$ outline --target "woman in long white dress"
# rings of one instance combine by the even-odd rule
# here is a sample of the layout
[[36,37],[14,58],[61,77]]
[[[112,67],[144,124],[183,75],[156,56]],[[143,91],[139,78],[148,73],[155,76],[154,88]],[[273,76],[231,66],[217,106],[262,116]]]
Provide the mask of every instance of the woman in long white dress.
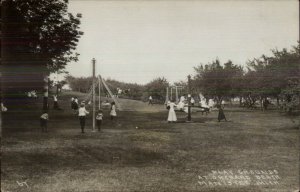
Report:
[[116,117],[117,116],[115,102],[112,102],[111,105],[111,109],[110,114],[111,120],[113,120],[115,116]]
[[175,103],[171,101],[172,102],[168,103],[168,105],[170,108],[169,107],[168,119],[167,119],[169,123],[172,122],[176,122],[177,120],[176,114],[174,108],[176,105]]

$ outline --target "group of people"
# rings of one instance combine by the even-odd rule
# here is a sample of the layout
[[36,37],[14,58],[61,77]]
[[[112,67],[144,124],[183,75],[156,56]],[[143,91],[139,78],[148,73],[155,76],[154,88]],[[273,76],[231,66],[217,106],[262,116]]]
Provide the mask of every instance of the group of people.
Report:
[[77,111],[79,107],[78,98],[76,97],[72,97],[71,100],[71,108],[73,111]]
[[[71,100],[71,109],[72,109],[74,113],[78,115],[81,131],[81,133],[85,133],[86,116],[89,114],[89,111],[87,111],[85,101],[82,101],[80,105],[78,103],[78,98],[76,97],[72,97]],[[48,132],[47,123],[48,125],[49,115],[47,111],[44,111],[40,117],[40,124],[42,132]],[[100,108],[96,113],[96,117],[95,118],[97,127],[99,132],[101,131],[101,127],[103,118],[104,117],[103,112]],[[110,113],[110,119],[113,120],[117,115],[115,102],[111,102]]]
[[[181,107],[184,112],[188,113],[188,107],[186,107],[185,101],[183,97],[182,97],[177,105],[175,103],[173,100],[169,101],[168,101],[167,105],[168,113],[168,117],[167,119],[168,123],[176,122],[177,120],[176,111],[175,113],[175,108],[177,108],[181,109]],[[216,106],[218,110],[218,122],[225,120],[227,123],[227,120],[223,110],[224,109],[224,105],[220,104],[216,105]]]
[[[86,116],[90,113],[87,111],[85,101],[81,102],[80,106],[79,106],[77,97],[72,97],[71,100],[71,109],[77,114],[78,114],[79,121],[80,123],[81,133],[85,133]],[[177,104],[173,101],[172,100],[167,102],[168,116],[167,121],[170,123],[175,122],[177,121],[177,117],[176,115],[175,108],[184,108],[184,110],[182,111],[188,112],[187,109],[185,101],[186,101],[184,97],[181,97],[179,103]],[[40,117],[40,123],[42,130],[42,132],[47,132],[47,123],[49,119],[48,111],[44,111],[42,115]],[[96,114],[96,122],[99,133],[100,132],[103,118],[104,117],[103,112],[100,108]],[[223,110],[224,106],[224,105],[219,104],[221,105],[217,105],[218,111],[219,111],[218,116],[218,121],[224,120],[227,121]],[[113,120],[117,115],[115,102],[111,102],[110,107],[110,119]],[[58,108],[57,100],[57,96],[54,96],[54,108]],[[152,98],[150,95],[149,99],[149,103],[151,106],[152,102]],[[1,104],[2,112],[3,110],[3,105]],[[191,100],[191,105],[192,103],[192,98]]]
[[1,102],[1,112],[6,112],[8,110],[6,106]]
[[[81,133],[85,133],[84,129],[85,129],[86,116],[89,114],[89,110],[88,112],[85,107],[85,103],[81,103],[81,104],[78,110],[78,115],[81,129]],[[103,112],[101,109],[99,109],[96,114],[96,122],[99,133],[101,131],[101,127],[103,118],[104,117]],[[110,119],[113,120],[117,115],[116,111],[116,107],[115,102],[112,102],[111,104],[110,115]]]

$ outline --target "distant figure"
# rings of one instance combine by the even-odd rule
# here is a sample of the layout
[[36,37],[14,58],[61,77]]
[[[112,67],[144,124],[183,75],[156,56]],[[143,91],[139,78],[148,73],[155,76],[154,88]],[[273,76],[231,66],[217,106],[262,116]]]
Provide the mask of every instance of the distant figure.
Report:
[[111,105],[111,109],[110,114],[111,120],[113,120],[115,116],[116,117],[117,116],[115,102],[112,102]]
[[174,108],[176,105],[173,101],[172,101],[168,103],[169,108],[168,119],[167,118],[168,123],[172,122],[176,122],[177,120],[176,114]]
[[181,96],[180,99],[181,102],[184,102],[186,100],[184,96]]
[[263,101],[263,109],[264,111],[267,110],[268,106],[270,103],[268,99],[266,97]]
[[71,109],[74,109],[74,104],[72,103],[76,102],[73,100],[75,100],[73,96],[71,99]]
[[97,113],[96,120],[99,133],[101,131],[101,127],[103,116],[102,110],[100,108]]
[[191,106],[194,106],[195,102],[194,98],[192,97],[191,96],[191,100],[190,103],[191,101]]
[[47,123],[49,119],[48,113],[46,111],[44,112],[43,113],[40,117],[40,124],[42,131],[43,132],[47,132],[48,131],[47,128]]
[[34,89],[31,93],[32,97],[34,98],[38,98],[37,93],[36,89],[35,91]]
[[204,113],[206,113],[207,116],[209,112],[209,107],[204,100],[200,100],[199,102],[200,108],[203,110],[201,111],[203,116]]
[[84,133],[85,123],[85,118],[88,113],[89,115],[89,112],[85,109],[85,105],[83,104],[81,104],[79,110],[78,109],[78,114],[80,122],[81,129],[82,133]]
[[149,101],[148,105],[153,105],[153,100],[151,94],[149,97]]
[[59,110],[60,109],[58,105],[58,102],[57,95],[53,95],[53,99],[54,101],[53,105],[53,109]]
[[6,112],[8,110],[7,107],[6,108],[2,102],[1,103],[1,112]]
[[79,107],[78,99],[79,98],[75,97],[74,102],[74,110],[76,110],[77,111]]
[[118,95],[121,95],[123,91],[121,90],[123,89],[118,88]]
[[184,100],[180,100],[178,104],[177,105],[177,109],[181,110],[179,111],[184,111],[184,110],[186,103],[185,105]]
[[219,122],[224,119],[227,123],[227,120],[224,113],[223,109],[221,105],[217,105],[218,111],[219,109],[218,118],[218,122]]

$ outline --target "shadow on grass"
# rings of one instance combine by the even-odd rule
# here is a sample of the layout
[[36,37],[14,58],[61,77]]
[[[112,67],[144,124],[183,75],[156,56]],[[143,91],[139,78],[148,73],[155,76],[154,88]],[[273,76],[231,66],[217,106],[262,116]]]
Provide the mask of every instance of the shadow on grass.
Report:
[[[34,150],[23,152],[7,152],[2,155],[2,179],[15,178],[15,173],[22,174],[22,177],[46,176],[53,175],[58,171],[71,169],[72,170],[81,170],[86,171],[95,167],[108,165],[119,166],[126,166],[143,167],[154,162],[165,160],[164,154],[159,152],[137,148],[135,147],[131,148],[111,147],[107,146],[95,147],[78,147],[46,150]],[[13,167],[15,169],[9,169]]]

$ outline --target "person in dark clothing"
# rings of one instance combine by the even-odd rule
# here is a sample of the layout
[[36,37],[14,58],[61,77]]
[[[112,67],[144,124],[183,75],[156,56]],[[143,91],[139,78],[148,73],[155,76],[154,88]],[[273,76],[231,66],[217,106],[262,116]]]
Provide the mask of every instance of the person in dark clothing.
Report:
[[97,114],[96,119],[98,129],[99,133],[101,131],[101,127],[103,116],[102,110],[100,109]]
[[40,124],[42,131],[43,132],[47,132],[48,131],[47,128],[47,123],[49,119],[48,113],[46,111],[44,112],[43,113],[40,117]]
[[79,107],[78,99],[76,96],[74,99],[73,105],[73,109],[76,111],[77,111]]
[[218,122],[219,122],[224,119],[227,123],[227,120],[224,113],[223,109],[221,105],[217,105],[218,111],[219,109],[218,118]]
[[60,109],[58,105],[58,102],[57,95],[54,95],[53,98],[54,103],[53,104],[53,109],[59,110]]
[[80,122],[81,129],[82,133],[84,133],[85,123],[86,115],[90,113],[85,109],[85,105],[83,104],[82,103],[78,111],[78,114]]

